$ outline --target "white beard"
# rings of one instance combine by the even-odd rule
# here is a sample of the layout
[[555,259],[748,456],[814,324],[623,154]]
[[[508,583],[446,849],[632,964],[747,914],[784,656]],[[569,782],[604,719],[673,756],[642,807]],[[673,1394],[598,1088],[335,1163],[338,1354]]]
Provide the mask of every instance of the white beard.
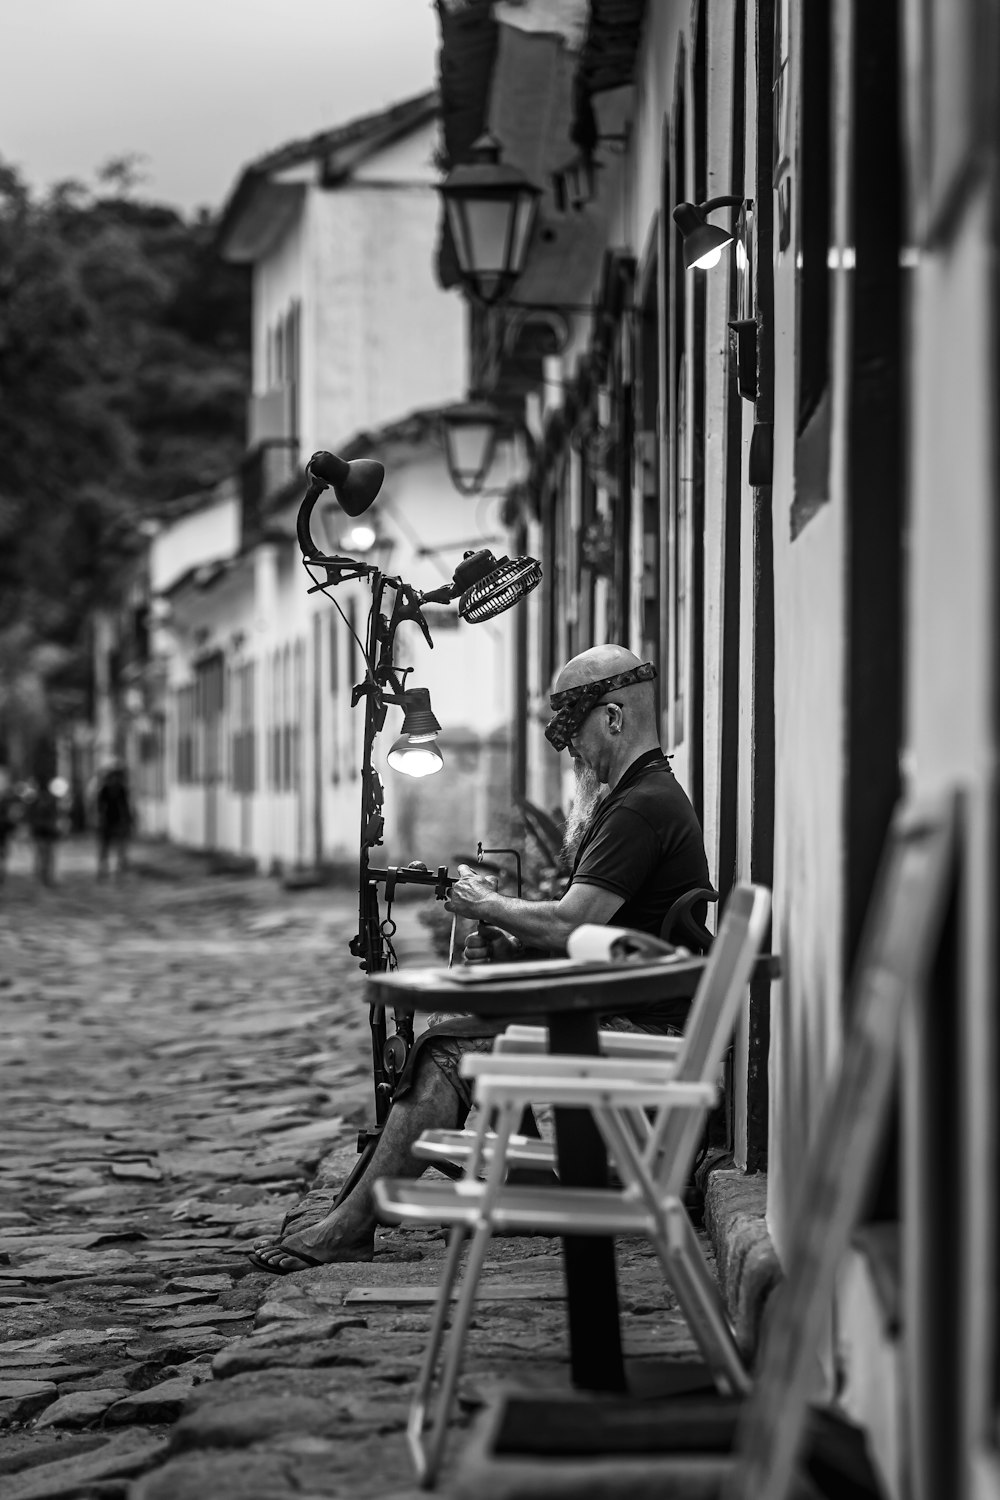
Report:
[[600,782],[594,770],[579,761],[575,762],[576,790],[566,821],[561,853],[568,866],[572,864],[585,832],[597,809],[608,793],[608,787]]

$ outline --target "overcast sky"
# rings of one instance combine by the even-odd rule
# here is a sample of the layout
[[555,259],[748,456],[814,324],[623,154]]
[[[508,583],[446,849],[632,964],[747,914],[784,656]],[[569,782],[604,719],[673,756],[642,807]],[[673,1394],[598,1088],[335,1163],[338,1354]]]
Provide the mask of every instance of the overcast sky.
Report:
[[431,0],[0,0],[0,154],[38,188],[72,176],[92,183],[95,169],[110,158],[132,152],[145,156],[143,195],[183,208],[220,207],[244,164],[263,152],[421,92],[436,83],[437,19]]

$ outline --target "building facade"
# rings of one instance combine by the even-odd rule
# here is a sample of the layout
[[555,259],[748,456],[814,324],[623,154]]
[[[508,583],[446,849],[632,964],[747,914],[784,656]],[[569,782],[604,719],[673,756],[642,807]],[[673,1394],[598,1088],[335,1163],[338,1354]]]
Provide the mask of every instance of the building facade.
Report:
[[[961,804],[958,865],[928,995],[908,996],[899,1061],[900,1108],[869,1208],[880,1234],[855,1237],[832,1311],[825,1387],[864,1428],[888,1494],[929,1499],[1000,1494],[997,1454],[997,963],[998,359],[997,21],[994,8],[758,0],[511,5],[439,0],[443,121],[449,164],[460,163],[485,128],[543,191],[538,228],[510,301],[477,311],[470,322],[471,368],[478,387],[520,401],[537,450],[519,519],[527,549],[543,560],[544,584],[526,603],[520,674],[524,786],[537,802],[558,800],[561,774],[539,731],[553,670],[578,649],[616,639],[657,664],[663,743],[699,814],[721,900],[739,879],[771,885],[780,981],[751,988],[734,1052],[730,1092],[734,1162],[745,1172],[767,1171],[767,1225],[779,1259],[789,1253],[806,1158],[851,1019],[852,980],[894,811],[945,795]],[[687,271],[673,209],[731,199],[701,216],[734,232],[715,269]],[[458,287],[457,265],[444,229],[437,259],[443,284]],[[582,163],[585,187],[573,206],[564,189]]]
[[[294,525],[310,453],[327,449],[352,459],[376,454],[386,465],[386,483],[372,510],[354,521],[336,507],[331,489],[315,514],[315,537],[325,551],[355,556],[428,592],[450,578],[465,549],[507,545],[500,492],[466,500],[448,479],[439,412],[465,392],[465,311],[435,283],[437,95],[431,93],[270,154],[243,171],[223,211],[219,252],[253,267],[253,387],[248,409],[246,458],[236,482],[201,498],[160,529],[150,545],[150,674],[156,675],[161,736],[150,756],[133,746],[141,826],[184,844],[279,872],[357,860],[364,705],[352,707],[353,686],[362,681],[371,589],[365,579],[343,582],[330,596],[310,590],[316,579],[305,571]],[[392,708],[376,761],[386,787],[386,858],[446,864],[487,836],[498,805],[510,806],[511,632],[507,621],[460,627],[454,609],[429,609],[433,652],[410,624],[400,630],[396,658],[430,694],[442,729],[449,795],[415,787],[384,767],[399,710]]]

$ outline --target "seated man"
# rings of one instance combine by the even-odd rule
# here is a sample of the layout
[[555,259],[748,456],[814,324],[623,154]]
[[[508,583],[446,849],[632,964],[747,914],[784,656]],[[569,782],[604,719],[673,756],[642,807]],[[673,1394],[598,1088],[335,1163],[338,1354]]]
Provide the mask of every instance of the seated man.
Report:
[[[576,655],[560,672],[550,701],[555,713],[545,732],[555,749],[569,748],[576,776],[576,792],[566,830],[567,848],[576,852],[570,883],[559,901],[523,901],[498,894],[484,877],[464,865],[445,903],[447,911],[480,921],[480,929],[465,943],[467,959],[511,959],[528,947],[555,955],[565,953],[568,935],[583,923],[617,924],[658,935],[668,909],[684,893],[709,884],[703,837],[693,809],[660,747],[653,682],[655,668],[621,646],[607,644]],[[470,1083],[458,1075],[459,1058],[468,1050],[488,1050],[502,1026],[456,1017],[425,1031],[412,1051],[367,1170],[346,1198],[320,1221],[253,1249],[249,1258],[257,1268],[283,1275],[319,1263],[372,1259],[376,1221],[372,1184],[378,1177],[417,1177],[427,1165],[412,1154],[412,1144],[425,1129],[462,1126],[471,1104]],[[663,1007],[646,1006],[638,1020],[642,1029],[661,1031],[683,1026],[687,1001]]]

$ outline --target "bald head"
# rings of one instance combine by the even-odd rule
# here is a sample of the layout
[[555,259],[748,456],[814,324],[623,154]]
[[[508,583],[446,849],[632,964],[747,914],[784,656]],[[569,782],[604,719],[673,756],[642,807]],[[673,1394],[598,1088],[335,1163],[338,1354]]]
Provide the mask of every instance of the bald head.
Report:
[[[631,670],[641,664],[641,658],[623,646],[611,643],[590,648],[574,657],[563,666],[555,681],[552,691],[559,692],[588,682],[597,681],[619,673]],[[648,684],[636,684],[641,687]]]

